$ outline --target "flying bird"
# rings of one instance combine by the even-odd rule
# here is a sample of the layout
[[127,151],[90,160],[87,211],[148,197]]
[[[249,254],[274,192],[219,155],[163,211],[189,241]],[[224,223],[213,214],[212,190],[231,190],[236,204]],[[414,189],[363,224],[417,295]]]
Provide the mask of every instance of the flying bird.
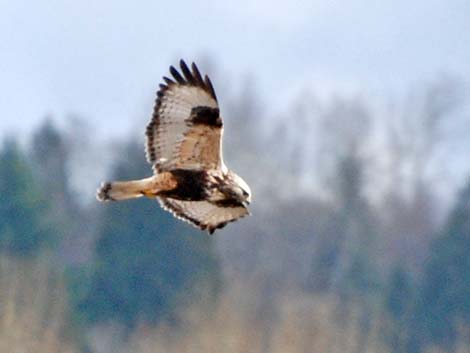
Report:
[[215,230],[223,227],[227,224],[249,214],[248,206],[251,201],[251,191],[246,182],[226,166],[223,160],[222,149],[223,121],[220,113],[216,94],[210,79],[207,75],[203,78],[194,62],[190,69],[182,59],[180,65],[181,72],[170,65],[171,78],[163,77],[165,83],[160,85],[155,104],[152,118],[146,129],[146,158],[153,167],[153,176],[139,180],[108,182],[103,183],[97,192],[97,200],[102,201],[117,201],[141,197],[157,199],[162,207],[176,217],[212,234]]

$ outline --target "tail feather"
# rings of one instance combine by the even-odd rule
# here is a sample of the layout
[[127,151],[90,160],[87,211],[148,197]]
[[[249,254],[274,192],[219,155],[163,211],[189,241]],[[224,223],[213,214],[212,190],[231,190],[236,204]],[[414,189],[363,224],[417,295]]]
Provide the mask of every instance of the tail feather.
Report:
[[98,190],[96,196],[99,201],[117,201],[129,199],[136,198],[149,194],[153,188],[153,178],[147,178],[147,179],[127,181],[109,182],[104,182]]

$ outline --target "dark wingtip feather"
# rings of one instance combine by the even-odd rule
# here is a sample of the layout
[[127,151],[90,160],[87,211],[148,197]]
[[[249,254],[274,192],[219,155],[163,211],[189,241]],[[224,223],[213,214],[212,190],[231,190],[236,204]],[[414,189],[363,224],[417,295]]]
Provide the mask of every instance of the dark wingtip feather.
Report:
[[217,101],[217,97],[216,96],[215,91],[211,82],[210,77],[209,79],[208,75],[205,75],[205,77],[204,82],[206,86],[209,91],[209,92],[215,100],[216,101]]
[[191,66],[194,78],[195,78],[197,85],[202,87],[204,86],[204,82],[202,77],[200,73],[198,68],[194,62],[193,62]]
[[[187,84],[200,87],[210,94],[213,99],[217,102],[217,98],[211,81],[207,74],[203,80],[201,73],[194,62],[193,62],[190,70],[185,61],[182,58],[179,62],[182,74],[173,66],[170,66],[170,72],[178,84],[187,85]],[[163,78],[168,86],[169,86],[175,83],[175,82],[168,78],[163,76]]]
[[181,58],[180,63],[181,70],[187,82],[193,85],[197,84],[191,72],[185,62]]
[[170,85],[175,84],[175,82],[171,79],[165,76],[164,75],[163,79],[169,87]]
[[176,81],[180,84],[186,84],[186,82],[185,80],[177,70],[172,66],[170,66],[170,72]]
[[212,235],[216,230],[224,228],[229,222],[223,222],[214,226],[207,227],[207,231]]

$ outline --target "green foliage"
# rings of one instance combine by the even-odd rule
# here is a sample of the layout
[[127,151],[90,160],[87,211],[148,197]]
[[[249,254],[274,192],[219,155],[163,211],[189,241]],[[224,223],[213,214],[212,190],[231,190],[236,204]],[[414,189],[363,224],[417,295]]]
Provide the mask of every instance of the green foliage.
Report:
[[389,347],[391,352],[406,352],[409,338],[410,321],[414,300],[414,290],[411,279],[403,265],[399,264],[394,267],[390,276],[389,281],[384,294],[385,307],[387,315],[387,326],[383,336],[385,342]]
[[33,176],[32,171],[24,156],[14,141],[7,141],[0,153],[0,248],[10,254],[20,256],[28,256],[36,254],[40,249],[47,245],[51,245],[53,238],[53,229],[46,217],[48,205],[40,191]]
[[377,235],[377,229],[373,214],[370,209],[367,199],[363,196],[365,183],[364,176],[364,165],[360,157],[353,152],[343,157],[339,157],[337,162],[336,183],[334,190],[337,203],[336,209],[332,213],[332,224],[330,240],[335,248],[333,254],[330,249],[330,256],[334,258],[331,279],[333,287],[344,299],[349,299],[357,295],[361,297],[373,295],[378,286],[377,272],[374,266],[374,240]]
[[405,318],[410,308],[410,305],[413,298],[413,289],[411,283],[411,279],[405,269],[401,265],[397,265],[392,271],[385,298],[385,306],[392,319],[396,321],[399,321]]
[[470,181],[460,194],[457,202],[442,232],[432,245],[430,258],[426,265],[418,303],[415,314],[418,331],[415,335],[419,338],[418,347],[431,342],[449,347],[453,345],[457,336],[458,325],[470,325],[470,319],[470,228]]
[[43,189],[47,191],[48,197],[51,201],[51,205],[55,213],[64,218],[70,213],[74,213],[73,203],[69,188],[69,182],[67,172],[68,155],[69,155],[66,142],[60,132],[50,120],[46,120],[37,130],[33,135],[31,152],[32,159],[38,179]]
[[[90,274],[88,291],[82,298],[78,298],[77,309],[91,322],[114,319],[131,328],[139,319],[153,322],[170,317],[180,302],[198,300],[195,290],[204,285],[214,295],[219,277],[219,264],[214,252],[213,237],[197,231],[175,219],[168,213],[160,209],[157,201],[145,199],[101,205],[103,209],[98,240],[95,249],[95,263]],[[112,178],[122,180],[145,176],[150,168],[144,160],[141,148],[131,144],[125,151],[125,156],[115,168]]]

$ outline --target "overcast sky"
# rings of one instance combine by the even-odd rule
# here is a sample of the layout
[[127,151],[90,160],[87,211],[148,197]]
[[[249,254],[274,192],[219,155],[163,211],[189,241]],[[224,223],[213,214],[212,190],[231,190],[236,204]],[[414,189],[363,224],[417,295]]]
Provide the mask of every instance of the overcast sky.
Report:
[[290,97],[302,87],[311,87],[317,91],[364,92],[371,95],[395,94],[414,82],[430,79],[443,72],[457,75],[470,82],[470,0],[407,0],[383,1],[369,0],[327,1],[323,0],[295,1],[261,0],[179,2],[175,1],[67,0],[32,1],[28,0],[0,0],[0,136],[13,133],[21,135],[35,127],[46,114],[52,115],[59,121],[69,114],[77,114],[85,118],[100,131],[110,135],[123,133],[138,120],[145,121],[150,115],[155,91],[162,75],[167,74],[168,66],[181,57],[189,61],[205,55],[229,78],[230,82],[214,82],[216,90],[218,85],[230,86],[241,83],[240,77],[250,71],[258,81],[257,88],[268,110],[274,111],[288,106]]

